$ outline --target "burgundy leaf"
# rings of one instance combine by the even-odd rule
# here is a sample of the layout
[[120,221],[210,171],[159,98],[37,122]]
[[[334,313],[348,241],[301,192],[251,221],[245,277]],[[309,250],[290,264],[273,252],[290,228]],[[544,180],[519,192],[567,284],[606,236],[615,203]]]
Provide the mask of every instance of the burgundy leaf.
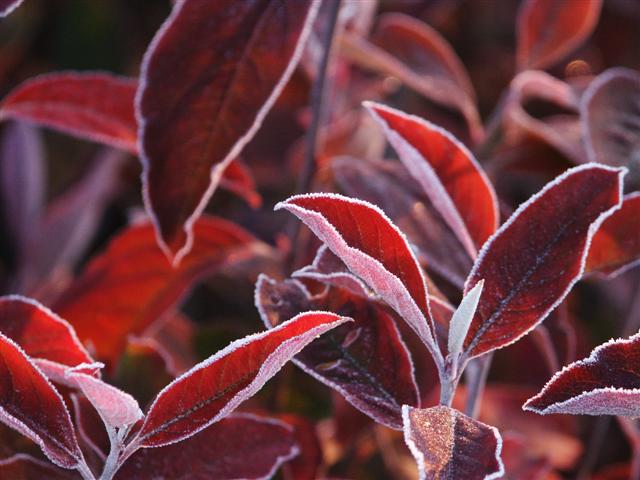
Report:
[[73,406],[75,424],[78,436],[83,445],[87,447],[97,458],[104,462],[110,449],[110,440],[103,421],[94,407],[87,398],[79,394],[74,393],[70,396]]
[[[472,267],[472,261],[460,242],[432,205],[427,195],[421,187],[399,162],[381,162],[365,161],[350,157],[336,158],[332,164],[334,175],[342,190],[350,196],[364,200],[379,206],[408,238],[410,242],[416,249],[416,254],[424,266],[462,290],[465,278]],[[429,292],[433,297],[436,293],[429,283]]]
[[345,324],[312,343],[293,359],[294,363],[312,376],[340,393],[352,405],[378,422],[395,429],[402,429],[401,408],[403,404],[419,405],[418,389],[415,381],[411,357],[392,318],[379,305],[348,292],[335,289],[321,297],[312,297],[298,281],[289,280],[278,282],[262,275],[256,284],[256,305],[267,328],[271,328],[299,313],[311,309],[320,309],[334,312],[354,319],[354,323]]
[[173,269],[156,243],[153,226],[148,222],[130,227],[114,238],[105,252],[95,257],[82,274],[58,300],[53,308],[74,326],[80,339],[91,344],[98,358],[113,363],[125,347],[127,334],[140,334],[167,313],[187,293],[197,280],[220,269],[239,263],[255,256],[266,247],[247,232],[234,224],[214,217],[203,217],[195,225],[198,238],[190,255],[186,256],[179,268]]
[[634,192],[624,197],[622,207],[603,222],[593,238],[587,259],[586,272],[597,272],[605,274],[609,277],[615,277],[640,263],[640,192]]
[[426,409],[420,409],[404,406],[403,411],[405,440],[417,462],[421,480],[429,479],[438,480],[452,479],[487,480],[501,477],[504,473],[504,468],[500,458],[502,441],[497,429],[473,419],[449,407],[442,406]]
[[71,367],[81,364],[95,362],[80,342],[73,328],[63,319],[36,301],[16,295],[0,297],[0,332],[14,341],[31,357],[37,359],[44,359]]
[[23,0],[0,0],[0,17],[4,17],[10,14],[14,10],[22,4]]
[[554,0],[525,0],[521,5],[518,15],[517,24],[517,61],[519,70],[530,69],[542,69],[552,65],[573,51],[589,37],[597,25],[603,0],[558,1]]
[[262,199],[260,195],[256,190],[255,181],[248,167],[238,159],[230,163],[225,169],[220,180],[220,187],[229,191],[237,195],[246,201],[252,208],[256,209],[260,207],[262,203]]
[[64,72],[44,75],[27,80],[11,92],[0,104],[0,120],[11,118],[20,119],[39,124],[82,138],[95,141],[127,150],[131,152],[136,152],[136,123],[133,100],[136,86],[135,80],[106,73],[92,72],[88,73],[72,72]]
[[294,70],[319,5],[318,1],[287,0],[276,2],[265,0],[250,2],[204,2],[195,0],[177,2],[170,16],[157,33],[145,55],[136,101],[137,114],[140,121],[139,148],[144,168],[143,174],[145,203],[156,222],[161,244],[177,261],[190,250],[193,236],[192,224],[199,217],[218,184],[223,171],[253,136]]
[[614,68],[606,71],[594,79],[584,94],[581,104],[581,115],[589,160],[616,166],[628,164],[634,162],[637,166],[640,156],[640,76],[638,72],[623,68]]
[[288,425],[292,427],[295,439],[300,453],[294,458],[283,466],[283,475],[288,480],[316,480],[318,477],[319,469],[323,462],[323,451],[321,443],[315,428],[315,423],[301,416],[292,414],[279,415],[279,419],[284,421]]
[[0,147],[0,167],[3,214],[14,249],[17,251],[20,267],[28,260],[27,245],[33,241],[34,229],[40,221],[45,197],[46,166],[42,140],[37,129],[21,122],[12,122],[5,126]]
[[77,442],[69,414],[62,398],[36,366],[32,363],[23,350],[7,337],[0,333],[0,421],[6,424],[37,443],[49,459],[54,463],[64,468],[78,468],[84,461]]
[[496,196],[489,181],[470,151],[447,131],[422,119],[375,103],[368,102],[364,104],[383,127],[388,140],[395,149],[407,169],[420,184],[433,204],[473,258],[478,249],[496,231],[499,220],[499,214]]
[[11,480],[71,480],[78,478],[67,470],[62,470],[46,462],[37,459],[26,454],[17,454],[12,457],[0,460],[0,478]]
[[355,274],[364,280],[370,288],[394,309],[414,330],[426,345],[431,348],[434,344],[432,329],[425,317],[430,318],[428,294],[424,277],[419,265],[404,236],[379,208],[366,202],[333,194],[311,194],[295,196],[275,206],[276,210],[285,208],[303,221],[345,264]]
[[591,239],[604,219],[620,207],[622,199],[622,180],[627,170],[592,164],[587,164],[569,170],[545,186],[542,190],[520,206],[509,219],[484,246],[466,284],[467,291],[481,279],[485,280],[482,296],[464,344],[467,359],[513,343],[531,330],[559,304],[582,274]]
[[151,406],[144,423],[132,442],[133,448],[163,446],[186,439],[226,416],[245,400],[254,394],[289,360],[318,336],[350,319],[325,312],[308,312],[299,315],[271,330],[249,336],[234,342],[207,360],[197,365],[170,384],[160,392]]
[[634,417],[640,416],[640,333],[626,339],[612,340],[595,348],[589,357],[570,364],[554,375],[541,392],[527,401],[522,408],[541,414],[557,413],[591,415],[616,415]]
[[313,280],[332,286],[346,290],[356,295],[366,298],[374,297],[372,293],[364,283],[364,282],[350,272],[346,266],[326,245],[322,245],[318,250],[312,264],[294,272],[291,277],[297,278]]
[[270,479],[282,464],[298,454],[298,450],[292,428],[278,420],[258,417],[247,414],[234,414],[218,422],[196,436],[180,443],[159,448],[144,449],[136,453],[127,461],[116,475],[116,480],[152,480],[163,478],[174,480],[203,480]]

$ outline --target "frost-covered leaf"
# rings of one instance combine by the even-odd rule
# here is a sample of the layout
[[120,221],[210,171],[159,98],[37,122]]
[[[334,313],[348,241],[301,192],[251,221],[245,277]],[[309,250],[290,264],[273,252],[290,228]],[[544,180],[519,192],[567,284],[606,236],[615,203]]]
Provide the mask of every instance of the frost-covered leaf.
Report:
[[589,357],[566,366],[552,378],[538,395],[531,398],[524,404],[523,408],[541,414],[557,413],[591,415],[615,415],[633,417],[640,417],[640,333],[627,339],[612,340],[595,348]]
[[7,337],[0,333],[0,421],[37,443],[50,460],[61,467],[71,469],[78,467],[83,458],[75,436],[73,425],[63,399],[41,372],[31,361],[20,347]]
[[323,462],[323,451],[321,442],[316,432],[315,423],[301,416],[293,414],[284,414],[277,417],[293,428],[294,437],[299,450],[299,454],[283,466],[283,476],[288,480],[316,480],[319,475],[319,469]]
[[380,305],[349,292],[333,289],[323,296],[311,297],[302,284],[294,280],[278,282],[263,275],[259,278],[256,288],[256,304],[268,329],[301,312],[312,309],[331,311],[354,319],[353,323],[342,325],[312,343],[294,358],[294,363],[318,380],[339,392],[351,404],[380,423],[396,429],[402,429],[401,408],[403,404],[419,405],[418,389],[415,381],[411,357],[397,329],[393,319]]
[[520,206],[507,221],[484,246],[466,284],[467,291],[481,279],[485,280],[482,296],[464,344],[464,354],[468,359],[513,343],[531,330],[559,304],[582,274],[590,242],[601,222],[621,206],[622,198],[622,180],[627,170],[592,164],[587,164],[569,170],[545,186],[542,190]]
[[387,303],[409,324],[428,347],[433,347],[434,343],[432,328],[427,319],[431,322],[427,289],[424,277],[419,265],[404,235],[386,216],[379,208],[366,202],[334,194],[309,194],[292,197],[276,205],[275,209],[286,209],[302,220],[345,264],[351,272],[363,279],[368,286]]
[[602,0],[570,0],[566,1],[548,0],[525,0],[521,5],[518,15],[517,24],[517,62],[520,70],[529,69],[541,69],[551,66],[573,51],[589,37],[595,28],[599,18],[602,4]]
[[581,103],[581,116],[589,160],[616,166],[629,165],[636,169],[640,168],[640,73],[624,68],[614,68],[606,71],[593,80],[583,95]]
[[226,416],[245,400],[257,392],[288,361],[308,344],[320,335],[350,319],[326,312],[307,312],[299,315],[271,330],[249,336],[234,342],[205,361],[200,363],[174,381],[159,393],[150,408],[143,424],[132,441],[133,447],[154,447],[166,445],[186,439]]
[[635,192],[624,196],[621,208],[605,220],[594,236],[590,247],[586,265],[586,271],[602,273],[610,277],[614,277],[637,265],[640,261],[640,192]]
[[0,297],[0,332],[18,344],[31,358],[47,360],[71,367],[81,364],[95,362],[80,342],[74,330],[68,323],[53,312],[36,301],[28,298],[16,295]]
[[403,406],[405,440],[417,462],[421,480],[440,480],[453,479],[488,480],[501,477],[504,473],[504,468],[500,458],[502,441],[497,429],[473,419],[449,407],[442,406],[426,409],[420,409]]
[[247,414],[234,414],[222,420],[196,435],[178,444],[157,448],[143,449],[132,456],[115,475],[116,480],[154,480],[162,478],[174,480],[235,480],[240,478],[249,480],[270,479],[282,464],[298,454],[298,450],[292,428],[280,421]]
[[26,454],[17,454],[8,458],[0,460],[0,478],[11,480],[73,480],[79,478],[67,470],[62,470],[47,462],[35,458]]
[[259,208],[262,204],[262,198],[256,190],[255,181],[248,167],[241,160],[237,159],[229,164],[224,171],[220,183],[220,187],[229,191],[235,194],[247,202],[253,208]]
[[8,15],[19,6],[22,4],[23,0],[0,0],[0,17],[4,17]]
[[267,0],[248,2],[205,2],[197,0],[185,0],[176,3],[170,16],[159,30],[146,52],[142,66],[141,80],[136,97],[136,109],[140,121],[139,148],[144,169],[143,173],[145,200],[148,209],[156,221],[161,244],[177,261],[190,250],[193,239],[192,226],[203,210],[218,184],[223,171],[253,136],[293,72],[320,2],[289,0],[274,2]]
[[266,247],[250,234],[235,224],[213,217],[203,217],[194,226],[198,236],[191,253],[184,259],[179,268],[172,268],[156,243],[153,225],[149,223],[135,225],[126,229],[114,238],[104,252],[94,257],[82,274],[56,302],[53,308],[74,326],[81,340],[91,344],[98,358],[113,363],[125,347],[127,334],[140,334],[169,311],[186,294],[196,281],[219,270],[252,257]]
[[133,79],[120,77],[107,73],[62,72],[38,76],[24,82],[7,95],[0,104],[0,120],[19,119],[43,125],[85,139],[92,140],[114,146],[132,152],[136,152],[137,125],[134,110],[133,100],[137,82]]
[[483,288],[484,280],[480,280],[462,299],[460,304],[453,314],[450,321],[448,339],[448,352],[452,359],[456,359],[462,350],[463,343],[476,310]]
[[425,120],[379,104],[368,102],[365,105],[382,126],[389,141],[396,151],[407,169],[420,184],[436,209],[460,240],[471,256],[475,257],[477,250],[496,230],[499,220],[499,214],[496,196],[488,179],[470,151],[447,131]]

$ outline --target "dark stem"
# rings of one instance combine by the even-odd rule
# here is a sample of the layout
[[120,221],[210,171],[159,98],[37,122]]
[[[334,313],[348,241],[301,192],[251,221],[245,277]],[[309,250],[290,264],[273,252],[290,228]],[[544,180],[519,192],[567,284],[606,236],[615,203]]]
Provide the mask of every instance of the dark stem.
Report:
[[[333,41],[341,0],[326,0],[329,5],[328,18],[328,23],[322,39],[323,52],[319,67],[310,94],[310,103],[312,116],[310,126],[305,139],[305,150],[303,166],[300,172],[295,194],[308,193],[315,171],[319,131],[323,118],[323,108],[328,67],[330,60]],[[293,222],[290,231],[291,246],[292,250],[291,259],[295,257],[294,253],[300,230],[300,223],[296,218],[292,217]]]
[[465,414],[473,418],[477,416],[480,405],[481,398],[485,387],[493,356],[493,353],[488,353],[482,357],[472,360],[467,366],[465,370],[467,382],[467,398],[465,408]]

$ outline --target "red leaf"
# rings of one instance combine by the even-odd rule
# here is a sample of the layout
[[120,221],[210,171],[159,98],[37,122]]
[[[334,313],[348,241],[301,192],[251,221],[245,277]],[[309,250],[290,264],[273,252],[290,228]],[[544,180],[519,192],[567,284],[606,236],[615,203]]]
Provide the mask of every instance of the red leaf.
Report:
[[624,272],[640,263],[640,204],[640,192],[634,192],[624,197],[621,209],[615,212],[603,222],[593,238],[586,264],[586,271],[603,273],[612,278]]
[[177,445],[142,450],[133,455],[123,466],[116,475],[116,480],[154,480],[159,478],[196,480],[267,479],[271,478],[283,463],[297,455],[298,451],[291,427],[275,419],[262,418],[247,414],[235,414],[220,421],[197,435]]
[[602,221],[621,206],[622,179],[627,170],[591,164],[569,170],[545,186],[542,190],[520,206],[509,219],[484,246],[466,284],[467,291],[483,278],[485,282],[482,296],[464,344],[467,359],[513,343],[531,330],[559,304],[582,274],[591,239]]
[[236,225],[214,217],[203,217],[195,226],[198,238],[190,255],[186,257],[179,268],[173,269],[156,243],[153,226],[148,223],[130,227],[115,238],[105,252],[95,257],[82,274],[55,304],[55,309],[74,326],[81,340],[92,345],[98,358],[113,362],[123,350],[128,334],[140,334],[172,308],[199,279],[229,265],[235,264],[254,256],[263,247],[254,237]]
[[379,208],[366,202],[332,194],[311,194],[295,196],[276,205],[275,209],[287,209],[303,221],[345,264],[356,275],[363,279],[369,287],[394,309],[411,326],[426,345],[430,348],[434,346],[432,326],[428,324],[425,315],[430,319],[427,287],[420,267],[404,236]]
[[635,71],[623,68],[614,68],[606,71],[594,79],[585,92],[581,104],[581,116],[589,160],[617,166],[626,165],[636,159],[640,153],[640,74]]
[[223,171],[253,136],[294,70],[319,5],[318,1],[303,1],[209,2],[186,0],[176,4],[172,13],[157,33],[145,55],[136,101],[140,128],[140,152],[144,168],[145,202],[157,225],[161,246],[175,256],[176,263],[190,250],[193,236],[192,224],[199,217],[218,184]]
[[74,418],[78,436],[83,446],[84,446],[101,461],[104,462],[110,449],[110,440],[103,421],[94,407],[88,399],[80,394],[72,393],[70,397],[73,405]]
[[337,391],[352,405],[378,422],[398,430],[402,428],[401,408],[403,404],[419,405],[419,398],[411,357],[392,318],[376,303],[334,288],[322,297],[311,297],[302,284],[293,280],[277,282],[261,274],[256,286],[256,305],[268,329],[301,312],[312,309],[331,311],[354,319],[354,323],[350,323],[337,328],[311,344],[294,358],[294,363],[313,377]]
[[488,480],[501,477],[504,473],[504,468],[500,457],[502,441],[498,430],[471,418],[449,407],[442,406],[426,409],[419,409],[403,406],[405,440],[417,462],[421,479],[443,479]]
[[0,121],[10,118],[26,120],[36,123],[82,138],[96,141],[134,152],[136,151],[136,123],[133,100],[136,86],[135,80],[106,73],[96,73],[63,72],[38,76],[24,82],[11,92],[0,104]]
[[523,408],[541,414],[560,413],[586,415],[616,415],[634,417],[640,416],[640,333],[627,339],[612,340],[595,348],[589,357],[566,366],[552,378],[538,395],[531,398],[524,404]]
[[252,208],[257,209],[262,205],[262,199],[260,195],[256,190],[255,181],[248,167],[238,159],[230,163],[225,169],[220,180],[220,187],[225,189],[234,193],[246,201]]
[[0,17],[4,17],[10,14],[15,9],[20,6],[23,0],[0,0]]
[[[472,261],[460,242],[432,205],[423,189],[399,162],[381,162],[365,161],[350,157],[336,158],[332,165],[335,177],[342,190],[350,196],[364,200],[379,206],[408,238],[422,264],[457,287],[462,290],[465,278],[472,267]],[[429,292],[433,298],[436,293],[427,279]]]
[[27,355],[36,359],[44,359],[64,365],[72,367],[85,363],[93,363],[94,361],[80,342],[73,328],[63,319],[36,301],[16,295],[0,297],[0,332],[21,346]]
[[249,336],[234,342],[207,360],[197,365],[170,384],[160,392],[151,406],[145,421],[132,443],[132,448],[163,446],[186,439],[226,416],[245,400],[254,394],[289,360],[318,336],[350,319],[324,312],[308,312],[299,315],[271,330]]
[[0,478],[11,480],[69,480],[78,479],[70,471],[59,469],[49,463],[37,459],[26,454],[18,454],[8,458],[0,460]]
[[519,70],[530,69],[541,69],[551,66],[573,51],[589,37],[595,28],[599,19],[602,4],[602,0],[558,1],[553,0],[527,0],[522,3],[518,14],[517,25],[517,61]]
[[389,141],[393,146],[407,169],[423,188],[433,204],[474,259],[477,251],[498,227],[499,215],[496,196],[488,179],[470,151],[447,131],[422,119],[379,104],[366,101],[365,105],[382,126]]
[[61,396],[29,359],[22,349],[4,335],[0,334],[0,420],[38,444],[48,458],[54,463],[64,468],[78,468],[84,461],[77,442],[69,414]]
[[304,417],[292,414],[283,414],[278,417],[293,428],[293,433],[299,450],[299,454],[289,462],[283,466],[283,473],[285,478],[289,480],[316,480],[318,477],[319,469],[323,462],[323,450],[315,428],[315,424]]

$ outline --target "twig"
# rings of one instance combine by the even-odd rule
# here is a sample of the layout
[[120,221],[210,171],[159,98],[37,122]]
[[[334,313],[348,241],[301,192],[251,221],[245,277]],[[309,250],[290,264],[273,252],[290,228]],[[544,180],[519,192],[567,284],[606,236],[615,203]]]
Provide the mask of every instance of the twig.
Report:
[[493,353],[489,353],[480,358],[473,360],[468,364],[466,369],[467,391],[467,398],[465,406],[465,414],[473,418],[477,416],[480,405],[480,401],[483,393],[493,357]]
[[[335,29],[340,8],[341,0],[326,0],[329,4],[328,21],[327,27],[322,40],[323,51],[322,56],[315,80],[312,86],[310,97],[310,103],[312,114],[311,123],[306,135],[304,162],[297,183],[296,194],[308,192],[315,170],[318,141],[318,135],[323,116],[323,109],[325,88]],[[295,245],[298,239],[300,228],[300,222],[293,217],[290,232],[291,246],[292,250],[291,261],[295,256]]]

